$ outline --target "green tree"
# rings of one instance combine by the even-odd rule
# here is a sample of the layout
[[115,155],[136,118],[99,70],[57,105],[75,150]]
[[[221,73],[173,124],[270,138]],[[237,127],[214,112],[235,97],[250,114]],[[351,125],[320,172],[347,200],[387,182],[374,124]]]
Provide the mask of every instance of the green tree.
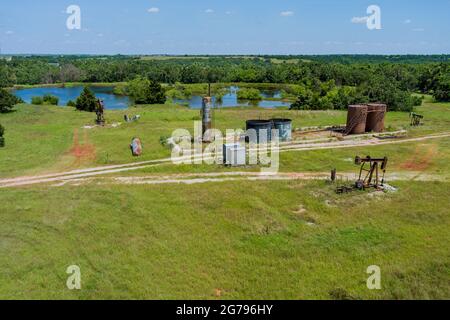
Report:
[[450,101],[450,77],[448,74],[440,77],[439,78],[437,82],[435,91],[433,96],[437,101],[448,102]]
[[292,110],[309,110],[313,109],[313,104],[312,106],[313,98],[314,94],[313,94],[312,90],[309,89],[303,86],[301,86],[298,91],[298,97],[295,103],[292,104],[290,108]]
[[162,87],[158,82],[141,77],[138,77],[128,83],[128,91],[130,95],[134,100],[135,104],[164,104],[166,100],[165,90]]
[[166,98],[165,91],[161,84],[155,81],[151,80],[150,82],[149,89],[148,103],[151,104],[163,104],[166,102]]
[[87,87],[84,87],[83,91],[77,99],[75,105],[76,109],[82,111],[94,112],[97,106],[97,100],[95,96],[91,90]]
[[22,103],[23,101],[10,93],[8,91],[4,89],[0,89],[0,113],[6,113],[12,111],[13,108],[15,104]]

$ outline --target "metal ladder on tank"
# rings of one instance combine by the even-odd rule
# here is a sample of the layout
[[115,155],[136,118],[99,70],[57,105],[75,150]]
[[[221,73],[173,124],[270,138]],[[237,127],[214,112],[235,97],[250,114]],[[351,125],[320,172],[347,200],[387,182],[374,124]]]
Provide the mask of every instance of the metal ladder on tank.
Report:
[[350,120],[349,124],[346,128],[344,132],[344,136],[348,135],[361,121],[364,117],[367,117],[367,112],[362,112],[355,116]]

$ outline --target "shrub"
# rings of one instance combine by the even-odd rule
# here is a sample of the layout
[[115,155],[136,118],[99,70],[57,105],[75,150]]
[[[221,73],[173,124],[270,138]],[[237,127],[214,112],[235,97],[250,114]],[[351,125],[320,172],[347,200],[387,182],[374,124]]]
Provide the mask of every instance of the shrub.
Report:
[[95,96],[91,90],[87,87],[84,87],[83,91],[77,99],[75,105],[76,109],[82,111],[93,112],[96,110],[97,106],[97,100]]
[[43,103],[43,98],[39,96],[34,96],[36,97],[32,97],[31,102],[34,105],[42,105]]
[[240,89],[237,93],[237,97],[238,99],[249,100],[261,100],[262,98],[259,90],[254,88],[243,88],[245,89]]
[[66,105],[70,107],[76,107],[76,103],[72,100],[69,100]]
[[166,94],[167,98],[172,99],[180,99],[180,100],[185,98],[183,91],[176,89],[171,89],[166,92]]
[[228,94],[229,94],[229,89],[223,88],[218,90],[217,90],[215,94],[216,101],[221,102],[223,101],[223,97]]
[[58,97],[47,94],[48,95],[44,95],[43,100],[43,104],[48,105],[58,105],[59,101],[59,99]]
[[128,94],[128,89],[126,84],[120,83],[114,87],[113,92],[116,95],[122,95],[124,96]]

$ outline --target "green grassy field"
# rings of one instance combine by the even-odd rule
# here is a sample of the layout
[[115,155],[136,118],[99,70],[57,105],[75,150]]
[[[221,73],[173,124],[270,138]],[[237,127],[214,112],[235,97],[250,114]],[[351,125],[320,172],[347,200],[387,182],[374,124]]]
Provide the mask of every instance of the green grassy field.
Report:
[[[374,195],[360,192],[339,196],[334,193],[334,187],[322,181],[240,181],[189,185],[98,185],[94,183],[78,186],[53,187],[45,185],[0,189],[0,298],[60,299],[314,299],[354,298],[359,299],[449,299],[450,249],[449,182],[426,182],[408,181],[396,182],[397,192]],[[172,105],[132,108],[125,113],[141,115],[141,121],[114,127],[83,129],[84,125],[92,125],[95,115],[60,107],[19,105],[16,112],[0,115],[0,122],[6,129],[6,148],[0,148],[0,178],[37,174],[108,164],[117,164],[169,157],[171,151],[159,143],[160,137],[170,135],[175,128],[193,129],[193,121],[199,119],[198,111]],[[344,149],[282,153],[280,170],[286,172],[326,172],[335,166],[340,171],[352,172],[356,169],[350,160],[356,155],[386,155],[390,157],[389,171],[415,171],[446,176],[450,171],[449,138],[401,144]],[[294,127],[345,124],[345,113],[340,111],[306,112],[249,108],[215,110],[215,126],[220,129],[244,127],[248,118],[287,117],[294,119]],[[417,111],[425,115],[425,125],[410,130],[408,113],[389,113],[386,123],[390,130],[409,129],[408,137],[448,131],[450,123],[450,105],[426,102]],[[121,175],[132,175],[233,170],[214,166],[185,166],[163,165]],[[74,264],[81,267],[82,289],[74,292],[66,288],[66,268]],[[368,290],[366,268],[371,265],[379,265],[382,273],[382,290]],[[144,145],[144,156],[133,159],[128,148],[132,136],[140,136]],[[89,145],[87,157],[76,158],[72,153],[76,131],[81,145]],[[122,122],[124,111],[106,111],[108,123]],[[421,163],[419,168],[404,167],[410,161]]]

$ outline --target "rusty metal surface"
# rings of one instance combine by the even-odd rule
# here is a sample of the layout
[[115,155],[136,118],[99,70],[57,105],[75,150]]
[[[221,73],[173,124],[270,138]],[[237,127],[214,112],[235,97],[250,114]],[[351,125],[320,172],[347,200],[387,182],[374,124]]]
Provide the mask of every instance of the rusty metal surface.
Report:
[[350,105],[348,108],[347,120],[347,124],[346,129],[344,133],[345,135],[352,134],[361,134],[366,132],[366,125],[368,110],[368,105]]
[[363,190],[372,189],[381,190],[383,189],[386,170],[387,169],[388,157],[380,158],[373,158],[369,156],[363,157],[356,156],[354,163],[360,166],[359,176],[353,185],[347,186],[340,186],[336,189],[336,193],[340,194],[350,192],[354,190]]
[[387,105],[384,104],[372,103],[371,104],[367,104],[368,110],[368,112],[366,124],[366,132],[375,132],[377,133],[384,132],[385,128],[385,115],[387,111]]

